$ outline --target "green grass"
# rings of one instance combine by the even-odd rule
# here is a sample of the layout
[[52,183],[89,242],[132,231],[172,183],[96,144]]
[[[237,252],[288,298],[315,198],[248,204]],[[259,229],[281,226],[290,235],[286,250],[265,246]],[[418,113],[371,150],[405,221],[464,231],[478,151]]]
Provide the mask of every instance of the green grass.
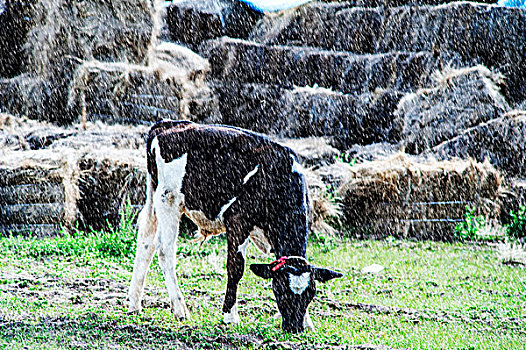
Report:
[[[345,273],[345,277],[318,285],[318,294],[310,309],[317,330],[299,335],[284,334],[281,330],[270,282],[254,276],[247,268],[238,291],[242,324],[234,326],[223,325],[221,312],[226,280],[226,245],[224,237],[214,238],[201,247],[182,238],[178,244],[177,268],[179,281],[192,315],[184,322],[176,321],[170,313],[161,271],[155,258],[149,274],[144,309],[140,314],[127,314],[126,309],[126,294],[132,271],[135,231],[125,224],[123,229],[67,235],[62,237],[41,239],[10,237],[0,239],[0,348],[91,349],[117,348],[128,349],[155,348],[294,348],[332,347],[341,344],[357,345],[361,344],[384,345],[394,348],[438,349],[526,349],[526,269],[501,264],[491,245],[388,240],[378,241],[358,241],[329,239],[324,242],[311,242],[308,251],[309,260],[316,265],[335,268]],[[248,263],[269,262],[272,258],[262,256],[252,245],[248,252]],[[374,263],[386,267],[378,275],[362,273],[360,269]]]

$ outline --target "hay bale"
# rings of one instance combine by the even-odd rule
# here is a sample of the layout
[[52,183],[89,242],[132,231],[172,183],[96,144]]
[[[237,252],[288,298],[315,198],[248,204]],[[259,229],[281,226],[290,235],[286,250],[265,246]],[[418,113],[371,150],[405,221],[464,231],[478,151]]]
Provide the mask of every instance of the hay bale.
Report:
[[498,117],[510,109],[507,102],[499,92],[497,84],[501,83],[501,76],[493,73],[483,66],[461,69],[449,69],[435,73],[435,87],[428,89],[423,89],[407,95],[402,98],[395,113],[399,121],[394,124],[402,126],[401,137],[408,153],[417,154],[421,153],[461,134],[464,130]]
[[345,223],[358,232],[382,236],[390,235],[407,238],[450,240],[452,236],[454,227],[462,219],[467,205],[476,208],[478,212],[494,218],[499,214],[498,195],[502,180],[498,172],[488,163],[477,163],[473,161],[454,161],[418,163],[411,160],[403,153],[387,160],[367,162],[349,168],[346,181],[340,188],[338,192],[342,199]]
[[216,0],[212,1],[206,0],[185,0],[172,3],[168,8],[166,17],[168,26],[170,30],[170,36],[173,41],[185,44],[194,49],[196,49],[202,42],[206,40],[223,36],[227,36],[241,38],[246,38],[258,20],[264,15],[252,9],[241,1],[234,1]]
[[52,120],[54,119],[45,117],[53,111],[51,99],[52,99],[50,81],[25,73],[10,79],[0,79],[0,111],[22,116],[26,116],[33,119],[43,119]]
[[0,187],[0,202],[4,205],[17,205],[37,203],[50,203],[65,202],[64,193],[62,185],[58,183],[54,183],[44,182],[46,183],[30,184],[12,185]]
[[1,225],[10,225],[19,223],[30,224],[60,224],[64,216],[64,206],[56,203],[36,203],[31,205],[20,204],[12,205],[2,205],[0,208]]
[[148,126],[140,125],[136,126],[110,125],[104,124],[100,122],[95,123],[87,122],[84,129],[79,125],[68,127],[58,127],[47,122],[43,122],[26,118],[0,113],[0,143],[2,151],[13,150],[19,150],[42,149],[46,148],[55,149],[61,152],[65,149],[70,151],[71,149],[78,150],[89,149],[93,151],[105,147],[112,147],[118,149],[143,149],[145,136],[148,130]]
[[92,152],[86,152],[79,157],[79,167],[81,174],[79,181],[79,190],[81,194],[78,204],[79,211],[82,217],[82,226],[100,229],[107,226],[108,222],[115,227],[119,224],[119,212],[129,198],[132,205],[139,207],[145,202],[146,176],[145,152],[136,150],[117,150],[113,148],[107,148]]
[[367,145],[355,145],[346,151],[347,157],[350,159],[355,159],[359,163],[367,161],[380,160],[384,160],[390,158],[401,151],[401,147],[400,145],[383,142],[381,143],[375,143]]
[[73,58],[82,60],[117,61],[125,61],[136,64],[145,62],[151,42],[155,40],[159,29],[153,26],[158,9],[154,7],[156,1],[143,0],[121,1],[104,1],[72,2],[64,0],[41,0],[35,6],[35,25],[29,35],[27,43],[29,54],[28,70],[36,73],[43,78],[54,76],[60,72],[64,75],[64,67],[63,63],[69,66]]
[[442,159],[448,159],[452,157],[457,157],[466,159],[470,157],[479,161],[487,160],[501,171],[513,177],[526,177],[526,168],[523,163],[526,158],[526,111],[512,111],[502,116],[497,118],[465,130],[457,136],[434,147],[429,153],[433,154]]
[[[195,117],[204,123],[219,123],[237,126],[280,137],[295,138],[318,137],[331,137],[333,146],[344,150],[356,143],[363,144],[384,141],[396,142],[399,138],[398,127],[394,127],[394,111],[403,93],[398,91],[377,89],[373,92],[356,95],[342,93],[319,87],[296,87],[289,89],[273,85],[251,83],[223,82],[214,81],[210,84],[217,98],[211,103],[216,104],[215,113]],[[398,134],[392,133],[394,129]]]
[[50,146],[51,149],[59,150],[64,148],[84,151],[88,150],[93,152],[102,148],[113,148],[116,152],[119,150],[140,150],[144,149],[145,143],[145,137],[148,131],[149,127],[144,125],[108,125],[101,122],[92,123],[88,122],[85,130],[79,127],[73,128],[74,132],[71,136],[54,141]]
[[378,88],[408,91],[427,85],[431,72],[441,67],[449,58],[427,52],[404,52],[400,51],[371,55],[359,55],[348,52],[340,52],[307,47],[264,45],[250,41],[223,37],[218,39],[210,40],[202,44],[199,52],[209,59],[212,68],[211,77],[215,79],[248,83],[259,83],[279,85],[288,88],[311,86],[318,86],[347,93],[357,94],[374,91]]
[[[0,162],[0,226],[4,226],[0,230],[5,232],[15,228],[24,231],[31,230],[26,225],[36,225],[40,235],[44,234],[43,229],[47,227],[53,230],[61,225],[66,228],[72,228],[75,221],[78,217],[77,203],[79,196],[77,184],[79,177],[75,152],[65,150],[61,153],[48,150],[40,150],[38,151],[19,151],[5,152]],[[44,225],[38,229],[38,225]]]
[[162,43],[152,51],[148,65],[135,65],[122,62],[105,63],[98,61],[87,61],[77,68],[70,92],[69,104],[75,110],[77,115],[85,115],[88,120],[101,120],[112,123],[118,122],[147,124],[165,117],[176,119],[185,119],[191,114],[190,105],[198,109],[197,95],[202,101],[207,88],[204,82],[204,77],[209,68],[207,61],[188,49],[171,43]]
[[340,155],[340,151],[332,146],[330,144],[330,139],[326,137],[308,137],[310,138],[284,139],[277,139],[278,142],[294,150],[303,166],[308,167],[318,167],[325,164],[330,164],[334,162],[335,157]]
[[46,237],[52,237],[56,236],[62,232],[63,228],[61,225],[53,224],[26,224],[4,225],[0,224],[0,236],[8,236],[16,234],[17,235],[26,237],[30,236],[35,238]]
[[[3,113],[0,113],[0,133],[5,134],[6,140],[5,147],[11,150],[36,150],[48,147],[57,140],[71,136],[75,133],[72,129],[61,128],[47,122],[41,122],[36,120],[32,120],[25,117],[18,117]],[[16,142],[8,142],[11,140],[16,140]]]
[[33,12],[32,4],[24,2],[7,0],[8,1],[0,1],[0,29],[0,44],[0,77],[11,78],[21,73],[25,62],[25,56],[23,48],[28,33],[33,24],[32,22]]
[[[41,0],[33,5],[32,28],[27,35],[27,40],[24,45],[27,58],[23,71],[33,83],[29,85],[33,92],[21,95],[9,94],[2,96],[10,112],[62,123],[70,122],[77,117],[68,107],[69,88],[77,66],[84,61],[94,60],[107,61],[120,61],[138,64],[147,60],[151,42],[157,40],[159,29],[155,27],[157,14],[156,1],[145,0],[121,1],[84,1],[80,2]],[[18,86],[20,82],[14,80],[7,83]],[[35,94],[43,98],[31,98]]]
[[327,50],[346,51],[358,53],[376,53],[396,51],[408,51],[413,52],[426,51],[457,56],[456,62],[466,64],[480,63],[498,70],[507,77],[504,94],[516,103],[526,99],[526,68],[524,52],[526,52],[525,29],[526,14],[519,8],[502,7],[471,2],[454,2],[438,6],[403,6],[391,8],[381,7],[370,8],[354,7],[348,3],[337,3],[325,4],[313,2],[293,11],[277,16],[266,16],[252,36],[253,40],[270,45],[291,45],[315,47]]

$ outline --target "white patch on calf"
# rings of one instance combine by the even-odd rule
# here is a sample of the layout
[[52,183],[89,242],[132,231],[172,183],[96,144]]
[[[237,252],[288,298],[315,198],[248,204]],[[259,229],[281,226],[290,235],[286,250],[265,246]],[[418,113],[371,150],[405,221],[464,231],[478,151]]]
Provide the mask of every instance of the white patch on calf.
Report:
[[310,272],[306,272],[298,276],[290,273],[289,274],[289,285],[291,290],[296,294],[302,294],[309,285],[310,283],[310,278],[311,274]]
[[222,221],[223,220],[223,216],[226,211],[237,199],[237,197],[234,197],[226,204],[222,207],[217,217],[218,218]]
[[308,329],[312,331],[316,331],[316,329],[312,321],[308,309],[304,317],[303,325],[305,329]]
[[154,138],[151,144],[151,150],[156,156],[156,160],[158,176],[158,183],[167,191],[171,192],[175,195],[179,195],[181,191],[187,160],[187,153],[183,154],[180,158],[177,158],[168,163],[162,158],[157,138]]
[[151,145],[151,152],[155,154],[157,167],[158,185],[153,197],[153,204],[157,220],[157,239],[159,262],[163,272],[171,304],[171,309],[174,315],[179,318],[186,318],[189,313],[183,296],[178,285],[175,269],[175,243],[177,239],[179,228],[179,222],[182,212],[184,200],[184,196],[181,191],[187,162],[187,154],[168,162],[163,159],[160,150],[158,139],[154,138]]
[[257,165],[254,169],[247,174],[243,180],[243,185],[247,183],[250,178],[254,175],[255,175],[259,168],[259,165]]
[[237,252],[242,254],[243,258],[246,259],[246,250],[250,239],[248,236],[246,240],[245,241],[245,242],[238,246],[238,248]]
[[154,241],[157,228],[157,221],[153,207],[153,199],[151,181],[149,173],[147,179],[146,202],[144,207],[139,214],[138,221],[139,231],[137,237],[137,246],[132,278],[128,295],[129,301],[129,312],[141,310],[141,302],[143,295],[148,267],[150,266],[153,255],[155,251],[155,246]]

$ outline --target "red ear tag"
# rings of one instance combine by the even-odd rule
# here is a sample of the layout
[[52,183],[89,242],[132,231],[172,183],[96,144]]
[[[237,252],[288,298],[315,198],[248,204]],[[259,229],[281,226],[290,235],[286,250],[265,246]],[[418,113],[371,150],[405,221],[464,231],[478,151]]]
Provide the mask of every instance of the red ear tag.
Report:
[[278,262],[278,264],[271,269],[273,273],[279,269],[284,265],[285,265],[286,261],[289,258],[285,256],[283,256],[276,260],[271,263],[272,264],[276,262]]

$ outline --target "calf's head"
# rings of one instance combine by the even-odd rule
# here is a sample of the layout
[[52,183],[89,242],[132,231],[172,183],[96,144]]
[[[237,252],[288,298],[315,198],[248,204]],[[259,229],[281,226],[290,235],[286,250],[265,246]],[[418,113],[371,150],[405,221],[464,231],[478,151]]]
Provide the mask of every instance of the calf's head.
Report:
[[284,331],[293,333],[302,332],[304,329],[304,320],[308,306],[315,296],[316,290],[315,281],[326,282],[334,278],[338,278],[343,276],[342,274],[328,269],[316,267],[308,264],[306,260],[300,257],[283,257],[269,264],[251,264],[250,269],[258,276],[267,279],[272,279],[272,286],[279,310],[282,316],[282,327]]

